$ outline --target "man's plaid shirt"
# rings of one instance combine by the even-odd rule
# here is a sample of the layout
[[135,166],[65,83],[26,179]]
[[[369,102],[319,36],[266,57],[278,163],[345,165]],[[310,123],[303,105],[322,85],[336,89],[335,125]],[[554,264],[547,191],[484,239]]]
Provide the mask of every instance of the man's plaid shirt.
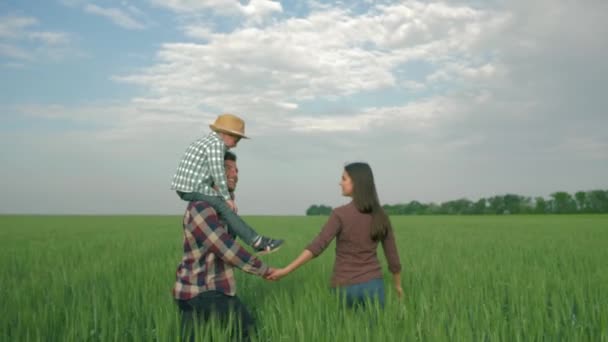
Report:
[[224,227],[216,212],[206,201],[189,202],[183,220],[184,243],[183,244],[184,254],[176,272],[176,280],[173,290],[174,298],[181,300],[189,300],[202,292],[215,290],[234,297],[236,290],[236,286],[233,267],[237,267],[246,272],[262,276],[269,274],[269,267],[239,245]]
[[[211,196],[222,196],[226,201],[230,199],[224,168],[224,154],[228,149],[219,134],[212,132],[206,137],[195,141],[189,146],[179,164],[170,189],[187,193],[196,192]],[[217,190],[212,187],[216,186]]]

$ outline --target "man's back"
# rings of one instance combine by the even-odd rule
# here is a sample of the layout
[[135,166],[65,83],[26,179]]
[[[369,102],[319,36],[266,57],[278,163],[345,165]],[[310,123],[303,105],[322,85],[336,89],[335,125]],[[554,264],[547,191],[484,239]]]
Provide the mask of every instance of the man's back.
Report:
[[262,276],[268,273],[268,267],[238,244],[223,225],[214,209],[207,202],[199,201],[190,202],[186,209],[183,220],[183,232],[184,236],[183,247],[184,254],[176,272],[176,280],[173,290],[174,298],[180,300],[188,300],[203,292],[210,291],[218,291],[230,296],[234,296],[236,292],[236,285],[233,271],[233,267],[237,267],[246,272]]

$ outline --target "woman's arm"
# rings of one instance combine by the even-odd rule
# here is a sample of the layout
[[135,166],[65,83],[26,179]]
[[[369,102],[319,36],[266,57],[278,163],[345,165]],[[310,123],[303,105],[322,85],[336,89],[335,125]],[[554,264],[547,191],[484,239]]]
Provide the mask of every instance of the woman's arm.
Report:
[[393,276],[393,284],[398,297],[400,300],[403,296],[403,292],[401,284],[401,265],[399,255],[397,248],[393,229],[390,227],[386,237],[382,242],[382,244],[389,268],[389,270]]
[[401,284],[401,273],[399,272],[395,273],[393,273],[393,281],[395,289],[397,293],[398,298],[401,299],[403,296],[403,290]]
[[302,253],[287,266],[285,268],[275,269],[269,276],[265,277],[270,280],[278,280],[283,277],[287,275],[306,263],[314,257],[313,253],[306,249]]
[[301,266],[322,253],[340,231],[341,227],[341,222],[335,211],[333,211],[321,231],[309,245],[304,249],[302,253],[287,266],[281,269],[276,269],[265,279],[272,280],[278,280]]

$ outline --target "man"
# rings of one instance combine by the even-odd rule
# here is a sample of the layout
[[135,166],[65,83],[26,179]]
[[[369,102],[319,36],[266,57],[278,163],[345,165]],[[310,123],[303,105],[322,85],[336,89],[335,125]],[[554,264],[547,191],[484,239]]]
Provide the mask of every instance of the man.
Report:
[[[254,326],[254,318],[236,295],[236,286],[233,267],[237,267],[246,272],[263,277],[269,276],[272,271],[269,267],[235,242],[234,237],[228,231],[224,223],[220,221],[217,213],[209,203],[202,201],[195,201],[188,204],[183,220],[184,244],[184,255],[176,271],[176,281],[172,292],[181,314],[182,322],[182,339],[194,340],[193,323],[207,321],[212,314],[226,325],[231,312],[236,319],[234,330],[238,332],[240,326],[240,337],[247,340]],[[238,169],[236,163],[236,156],[228,151],[224,157],[224,163],[228,187],[232,198],[238,181]]]

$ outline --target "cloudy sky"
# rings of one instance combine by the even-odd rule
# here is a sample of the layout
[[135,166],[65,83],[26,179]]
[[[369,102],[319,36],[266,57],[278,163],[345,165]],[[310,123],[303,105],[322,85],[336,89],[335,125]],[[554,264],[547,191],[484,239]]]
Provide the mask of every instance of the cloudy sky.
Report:
[[0,213],[105,214],[181,214],[184,205],[169,189],[171,178],[188,143],[208,133],[208,125],[221,112],[237,113],[247,121],[246,132],[252,137],[233,150],[239,155],[240,181],[237,200],[242,214],[302,214],[311,203],[339,206],[347,200],[340,196],[338,182],[345,162],[366,161],[373,166],[381,202],[443,201],[465,197],[472,199],[507,193],[548,197],[551,192],[608,188],[608,25],[608,2],[603,0],[571,1],[538,0],[488,1],[382,1],[156,0],[120,1],[52,0],[7,0],[0,5]]

